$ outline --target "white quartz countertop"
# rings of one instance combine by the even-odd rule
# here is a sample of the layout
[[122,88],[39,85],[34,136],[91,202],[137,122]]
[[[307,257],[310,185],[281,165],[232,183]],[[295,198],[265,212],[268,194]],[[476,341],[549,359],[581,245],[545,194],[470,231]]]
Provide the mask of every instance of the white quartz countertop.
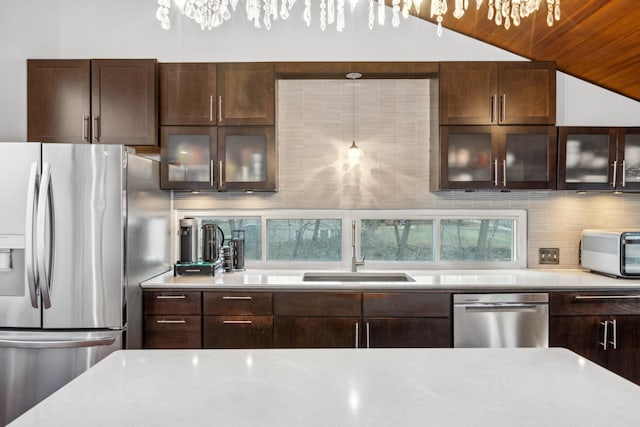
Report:
[[265,350],[123,350],[112,354],[13,422],[10,427],[129,426],[297,426],[448,426],[520,426],[615,426],[640,426],[640,387],[565,349],[520,348],[516,349],[366,349]]
[[[214,276],[175,276],[169,272],[142,283],[142,288],[167,288],[186,287],[200,289],[231,288],[302,289],[419,289],[476,290],[480,291],[495,290],[518,290],[522,289],[543,290],[580,290],[585,289],[600,290],[605,289],[640,290],[640,280],[620,279],[580,270],[538,270],[532,269],[510,270],[396,270],[406,273],[413,278],[415,282],[346,282],[334,281],[308,282],[302,280],[304,272],[317,272],[321,270],[267,270],[250,269],[240,272],[218,273]],[[378,272],[392,272],[392,270],[378,270]],[[372,272],[375,270],[362,270],[361,272]]]

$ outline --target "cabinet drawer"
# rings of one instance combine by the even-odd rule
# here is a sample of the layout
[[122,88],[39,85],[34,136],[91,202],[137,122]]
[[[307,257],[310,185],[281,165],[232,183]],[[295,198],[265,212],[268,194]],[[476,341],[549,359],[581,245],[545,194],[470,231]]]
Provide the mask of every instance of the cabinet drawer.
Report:
[[363,316],[390,317],[449,317],[451,310],[451,298],[449,293],[424,293],[402,292],[379,293],[367,292],[363,294]]
[[550,294],[550,315],[619,315],[640,314],[640,293],[636,292],[559,292]]
[[201,316],[174,316],[170,315],[168,316],[144,316],[144,348],[201,348]]
[[143,293],[143,302],[145,315],[154,314],[201,314],[201,292],[160,291],[147,291]]
[[213,315],[272,315],[272,293],[268,292],[204,292],[203,297],[203,306],[204,314]]
[[236,348],[240,349],[261,348],[271,348],[273,344],[273,320],[272,316],[204,316],[203,335],[204,348]]
[[326,292],[283,292],[274,294],[274,315],[283,316],[361,316],[361,294],[357,292],[346,292],[342,293]]

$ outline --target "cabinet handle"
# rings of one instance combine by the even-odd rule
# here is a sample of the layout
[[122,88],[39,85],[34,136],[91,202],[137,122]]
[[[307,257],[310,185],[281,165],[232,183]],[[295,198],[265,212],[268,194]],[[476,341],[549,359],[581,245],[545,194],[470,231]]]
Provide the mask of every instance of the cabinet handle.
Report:
[[100,137],[99,132],[99,116],[94,115],[93,118],[93,125],[92,129],[93,141],[98,142]]
[[502,183],[503,181],[503,185],[505,188],[507,184],[506,177],[507,173],[507,169],[506,160],[503,160],[503,176]]
[[612,344],[614,350],[617,349],[617,323],[616,319],[615,319],[610,322],[612,325],[612,329],[613,341],[609,341],[609,344]]
[[494,186],[498,186],[498,160],[496,159],[494,159]]
[[608,338],[608,325],[609,321],[605,321],[599,323],[604,326],[603,339],[599,344],[602,346],[605,351],[607,350]]
[[156,323],[161,324],[185,324],[186,322],[186,321],[182,319],[180,320],[173,320],[159,319],[161,320],[157,320]]
[[219,162],[219,187],[222,187],[223,179],[223,162],[221,159]]
[[218,97],[218,117],[219,123],[223,123],[222,106],[223,102],[222,97],[220,94]]
[[252,300],[252,297],[250,296],[223,296],[222,299],[225,300]]
[[623,160],[622,163],[622,187],[625,187],[626,185],[626,160]]
[[214,182],[214,161],[212,160],[210,160],[210,186],[212,186],[213,187],[215,183]]
[[501,122],[507,121],[506,120],[506,94],[503,94],[501,97],[501,105],[500,109],[501,117]]
[[366,348],[370,348],[370,323],[368,322],[366,322]]
[[209,121],[212,122],[213,122],[213,103],[214,103],[213,99],[213,95],[210,95],[209,112]]
[[252,321],[250,320],[223,320],[223,324],[229,324],[233,325],[234,324],[252,324]]
[[496,96],[495,94],[491,96],[490,109],[490,123],[494,123],[495,121],[495,114],[496,106],[497,94]]
[[89,128],[89,116],[87,115],[82,115],[82,141],[89,142],[88,132]]
[[184,295],[160,295],[156,296],[156,299],[186,299],[186,296]]
[[616,182],[617,170],[617,160],[614,160],[613,165],[612,163],[613,173],[612,181],[611,183],[612,187],[615,187]]
[[356,322],[355,327],[355,348],[359,348],[359,322]]
[[577,295],[574,300],[603,300],[624,299],[640,299],[640,295]]

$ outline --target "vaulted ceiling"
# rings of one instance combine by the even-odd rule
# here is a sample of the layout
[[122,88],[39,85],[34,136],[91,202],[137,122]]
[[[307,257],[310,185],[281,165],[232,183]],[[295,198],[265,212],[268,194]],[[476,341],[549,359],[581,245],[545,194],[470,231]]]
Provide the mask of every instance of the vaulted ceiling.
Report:
[[[555,60],[558,70],[639,101],[640,97],[640,0],[561,0],[561,19],[551,27],[546,25],[547,12],[546,1],[542,0],[540,11],[522,21],[519,27],[513,26],[508,30],[487,19],[487,4],[490,0],[485,0],[478,11],[475,0],[469,0],[469,7],[462,18],[457,20],[452,15],[455,0],[448,0],[449,10],[442,23],[445,28],[470,36],[532,60]],[[423,1],[419,15],[423,19],[434,22],[430,15],[430,1]]]

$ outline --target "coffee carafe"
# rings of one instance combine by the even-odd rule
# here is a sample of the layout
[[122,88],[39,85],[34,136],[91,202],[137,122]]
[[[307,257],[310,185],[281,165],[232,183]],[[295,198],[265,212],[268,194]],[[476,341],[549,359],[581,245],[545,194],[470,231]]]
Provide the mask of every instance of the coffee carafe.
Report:
[[225,238],[224,234],[221,228],[215,224],[210,223],[202,225],[202,261],[207,262],[215,263],[219,260],[220,250],[223,245]]
[[245,230],[232,230],[231,246],[233,253],[233,270],[237,271],[241,271],[245,269]]

